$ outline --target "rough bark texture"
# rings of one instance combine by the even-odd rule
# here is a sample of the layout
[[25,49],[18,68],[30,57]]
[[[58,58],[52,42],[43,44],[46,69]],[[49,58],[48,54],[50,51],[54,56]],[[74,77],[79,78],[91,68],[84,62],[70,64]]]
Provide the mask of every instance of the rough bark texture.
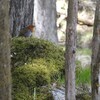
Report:
[[34,7],[35,5],[34,10],[34,19],[36,27],[35,37],[36,35],[36,37],[45,39],[55,43],[57,43],[58,39],[57,41],[57,34],[56,19],[56,0],[35,0]]
[[34,9],[34,0],[11,0],[10,3],[10,32],[12,36],[18,36],[19,35],[19,31],[23,28],[31,24],[33,24],[33,17],[34,13],[33,15]]
[[68,16],[67,23],[66,38],[66,49],[65,60],[66,58],[65,67],[65,74],[66,72],[65,76],[66,74],[65,78],[66,80],[65,87],[65,100],[75,100],[75,65],[76,67],[75,63],[75,59],[76,47],[76,34],[77,18],[77,12],[78,8],[77,7],[78,3],[77,0],[69,0],[68,7]]
[[93,41],[92,45],[93,43],[92,50],[92,61],[91,68],[92,74],[91,72],[92,76],[92,100],[100,100],[100,0],[97,0],[97,2],[95,14],[94,27],[93,37]]
[[8,0],[0,0],[0,100],[11,100],[11,85],[10,80],[11,76],[10,71],[10,55],[9,38],[10,34],[8,34],[9,32],[9,26],[8,28],[9,22],[9,16],[8,18],[9,14],[9,10],[8,12],[9,8],[9,4]]

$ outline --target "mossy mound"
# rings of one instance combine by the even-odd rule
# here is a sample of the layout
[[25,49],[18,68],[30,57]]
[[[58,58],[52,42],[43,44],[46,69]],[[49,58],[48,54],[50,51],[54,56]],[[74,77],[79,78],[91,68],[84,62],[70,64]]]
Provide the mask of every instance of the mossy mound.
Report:
[[34,92],[34,88],[38,87],[39,88],[44,85],[44,86],[50,83],[50,77],[49,72],[46,67],[42,65],[38,66],[38,64],[34,63],[36,64],[28,64],[20,67],[16,67],[13,71],[12,73],[13,83],[13,100],[34,100],[32,99]]
[[[13,94],[13,100],[33,100],[34,87],[35,88],[40,88],[40,92],[38,92],[37,98],[40,98],[41,95],[43,95],[43,93],[41,93],[41,87],[49,84],[52,82],[53,82],[59,78],[62,73],[63,75],[64,69],[63,67],[64,63],[64,54],[63,50],[59,47],[47,41],[41,40],[42,39],[30,38],[13,38],[12,41],[11,50],[12,58],[11,56],[12,62],[12,72],[13,86],[13,91],[12,96]],[[49,95],[47,96],[46,94],[45,99],[43,98],[37,100],[46,100],[51,97],[50,93],[48,92]]]
[[55,64],[61,67],[63,66],[64,60],[64,54],[63,50],[59,47],[50,42],[43,40],[35,38],[13,38],[12,41],[11,49],[12,59],[12,65],[13,67],[23,65],[26,63],[30,62],[34,59],[40,58],[44,58],[47,61],[51,60],[55,62]]

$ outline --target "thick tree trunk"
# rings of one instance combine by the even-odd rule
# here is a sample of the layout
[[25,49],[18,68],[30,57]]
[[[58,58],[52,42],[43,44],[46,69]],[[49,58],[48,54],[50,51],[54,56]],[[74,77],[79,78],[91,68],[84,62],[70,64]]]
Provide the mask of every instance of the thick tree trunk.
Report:
[[92,62],[91,66],[92,74],[91,72],[92,76],[92,100],[100,100],[100,58],[99,60],[100,52],[100,0],[97,0],[97,2],[95,14],[94,28],[93,37],[93,41],[92,45],[93,43],[92,50]]
[[8,0],[0,0],[0,100],[11,100],[11,82],[10,78],[11,80],[10,67],[10,51],[9,47],[10,49],[9,42],[9,38],[10,34],[8,34],[9,32],[9,16],[8,18],[9,14],[9,10],[8,12],[9,8],[9,4]]
[[65,74],[66,72],[65,76],[66,74],[65,78],[66,80],[65,87],[65,100],[75,100],[75,61],[76,45],[76,33],[77,19],[77,15],[78,7],[77,9],[78,1],[76,0],[69,0],[68,7],[68,16],[67,23],[66,38],[66,51],[65,60],[66,58],[65,67]]
[[34,13],[33,15],[34,9],[34,0],[11,0],[10,3],[10,32],[12,36],[18,36],[19,35],[19,31],[23,28],[31,24],[33,24],[33,17]]
[[56,0],[35,0],[34,7],[35,5],[34,10],[34,19],[36,27],[36,29],[35,36],[39,38],[45,39],[55,43],[57,43],[58,39],[57,38],[57,34],[56,19]]

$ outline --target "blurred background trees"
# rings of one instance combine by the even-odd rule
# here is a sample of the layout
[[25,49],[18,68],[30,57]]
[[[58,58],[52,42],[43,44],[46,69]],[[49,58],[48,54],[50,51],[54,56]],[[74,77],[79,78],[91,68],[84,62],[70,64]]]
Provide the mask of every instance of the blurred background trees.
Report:
[[[12,38],[11,41],[11,57],[12,63],[11,61],[12,71],[12,88],[13,92],[12,94],[14,99],[22,100],[23,99],[32,99],[33,95],[34,88],[37,88],[37,97],[40,100],[44,99],[48,100],[52,98],[52,94],[46,91],[50,91],[47,85],[50,84],[50,85],[55,84],[54,86],[62,92],[65,92],[61,90],[58,88],[63,87],[65,90],[65,75],[64,64],[65,60],[64,55],[65,55],[67,60],[66,59],[67,64],[66,68],[69,72],[69,76],[67,72],[66,77],[72,77],[68,79],[71,79],[69,83],[73,84],[74,83],[76,82],[76,88],[74,84],[73,86],[74,88],[69,88],[73,89],[71,93],[75,95],[75,89],[76,91],[76,98],[80,98],[80,100],[84,97],[84,100],[91,100],[91,95],[88,94],[91,93],[91,79],[90,81],[91,73],[90,67],[91,61],[91,55],[93,50],[92,66],[93,73],[95,72],[94,67],[95,66],[98,70],[99,59],[99,35],[95,34],[96,33],[100,33],[96,31],[99,30],[99,17],[98,18],[98,24],[97,22],[93,23],[94,17],[95,8],[96,4],[95,0],[79,0],[78,3],[79,8],[78,6],[77,35],[77,42],[75,36],[76,34],[73,35],[76,31],[76,21],[73,26],[72,24],[75,20],[70,20],[71,16],[69,17],[66,11],[67,11],[68,7],[68,0],[16,0],[11,0],[10,3],[10,22],[9,26],[10,30],[10,35],[13,37],[18,37],[16,38]],[[1,23],[8,23],[8,19],[5,20],[5,16],[2,10],[2,9],[8,7],[6,6],[1,6],[0,17],[1,15],[0,25],[1,37],[0,41],[1,45],[0,50],[0,58],[1,60],[0,65],[2,65],[3,60],[4,60],[5,65],[8,57],[3,55],[8,55],[9,51],[9,49],[8,45],[2,45],[2,40],[4,44],[8,44],[8,39],[9,31],[7,36],[5,36],[5,32],[7,34],[8,28],[8,24],[4,24],[4,25]],[[73,33],[72,34],[72,37],[71,34],[66,34],[68,35],[66,36],[70,38],[65,39],[66,33],[66,21],[67,19],[68,30],[67,28],[67,33]],[[68,32],[70,21],[73,27],[74,27],[72,31],[72,27]],[[2,78],[3,73],[0,68],[1,73],[0,74],[0,78]],[[92,46],[92,37],[93,35],[94,46]],[[33,37],[31,38],[27,38],[27,36],[31,36],[32,34],[33,32]],[[1,0],[1,5],[5,2],[6,4],[6,0],[4,0],[4,2]],[[98,55],[95,60],[93,55]],[[92,87],[97,90],[100,88],[98,87]],[[92,34],[93,32],[93,25],[95,26],[94,28],[94,35]],[[63,53],[65,53],[65,43],[66,45],[66,55]],[[96,16],[99,16],[99,11],[98,14],[96,11]],[[45,85],[46,86],[46,90],[42,87]],[[26,34],[20,35],[19,35],[21,32]],[[73,18],[76,13],[75,12],[72,16]],[[96,48],[91,51],[92,47]],[[96,77],[97,83],[99,79]],[[4,57],[7,57],[4,59],[2,60],[3,56]],[[95,74],[92,74],[94,79]],[[76,57],[75,58],[74,53],[76,53]],[[67,90],[66,95],[68,95],[68,91]],[[34,37],[38,37],[39,39],[34,38]],[[72,55],[71,58],[73,59],[70,59],[70,55]],[[85,95],[84,92],[88,96],[83,96]],[[55,43],[59,45],[57,47]],[[45,94],[47,94],[43,97],[41,97]],[[67,83],[69,81],[66,79]],[[59,97],[61,95],[58,95],[58,99]],[[76,80],[73,79],[76,77]],[[94,61],[95,65],[93,65]],[[49,99],[47,99],[48,97],[49,95]],[[71,97],[75,97],[75,96],[71,96]],[[96,18],[95,21],[97,21]],[[27,34],[30,33],[29,35]],[[40,40],[43,39],[45,40]],[[76,69],[75,67],[76,64]],[[74,67],[69,67],[72,66]],[[69,69],[72,68],[71,70]],[[98,71],[96,72],[99,73]],[[72,73],[75,72],[74,74]],[[64,98],[65,94],[63,97]]]

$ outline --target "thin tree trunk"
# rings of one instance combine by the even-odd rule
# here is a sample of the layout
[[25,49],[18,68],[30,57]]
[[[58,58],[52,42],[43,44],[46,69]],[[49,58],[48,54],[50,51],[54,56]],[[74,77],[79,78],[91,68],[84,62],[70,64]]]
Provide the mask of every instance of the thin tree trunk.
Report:
[[10,3],[10,32],[12,36],[18,36],[19,35],[19,31],[23,28],[29,25],[33,24],[33,17],[34,13],[33,15],[34,9],[34,0],[11,0]]
[[78,1],[76,0],[69,0],[68,7],[68,16],[67,23],[66,38],[66,51],[65,60],[66,58],[65,67],[65,74],[66,72],[65,76],[66,74],[65,79],[66,80],[65,83],[66,81],[65,86],[65,100],[73,100],[77,99],[75,97],[75,65],[76,67],[75,63],[75,59],[76,47],[76,33],[77,19],[77,15],[78,7],[77,9],[78,3]]
[[9,47],[10,49],[9,42],[9,35],[10,37],[9,30],[9,16],[8,18],[9,14],[9,10],[8,12],[9,8],[9,4],[8,0],[0,0],[0,100],[11,100],[11,80],[10,65],[10,51]]
[[56,18],[56,0],[35,0],[34,7],[35,5],[34,10],[34,19],[36,27],[36,29],[35,36],[39,38],[45,39],[50,41],[56,43],[58,42],[57,33]]
[[97,0],[97,2],[95,14],[94,27],[93,37],[93,41],[92,45],[93,43],[92,50],[92,60],[91,67],[92,81],[91,80],[92,84],[92,100],[100,100],[100,58],[99,60],[100,51],[99,53],[100,48],[99,50],[100,44],[100,0]]

